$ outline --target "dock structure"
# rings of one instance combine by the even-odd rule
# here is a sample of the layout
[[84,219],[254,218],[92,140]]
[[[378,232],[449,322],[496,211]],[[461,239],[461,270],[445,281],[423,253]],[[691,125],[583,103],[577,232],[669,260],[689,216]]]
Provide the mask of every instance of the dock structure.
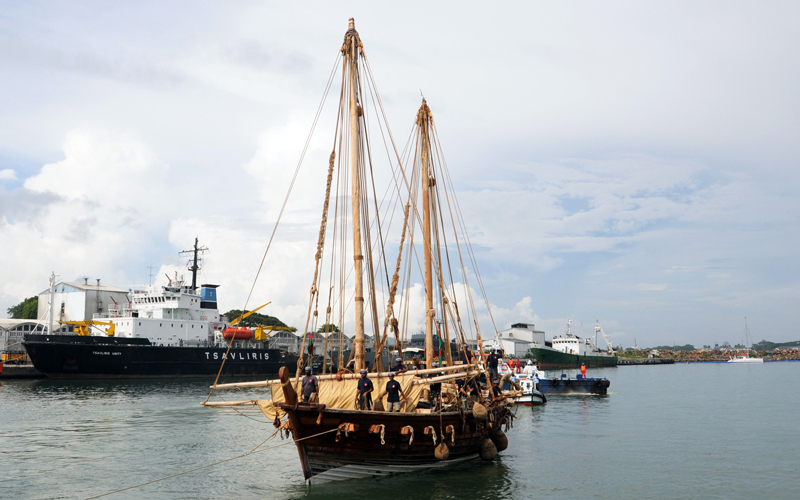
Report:
[[32,365],[17,365],[5,363],[1,374],[0,372],[0,380],[5,379],[26,379],[47,378],[44,374],[35,369]]
[[620,357],[617,361],[617,366],[624,365],[651,365],[672,364],[676,363],[674,359],[662,358],[626,358]]

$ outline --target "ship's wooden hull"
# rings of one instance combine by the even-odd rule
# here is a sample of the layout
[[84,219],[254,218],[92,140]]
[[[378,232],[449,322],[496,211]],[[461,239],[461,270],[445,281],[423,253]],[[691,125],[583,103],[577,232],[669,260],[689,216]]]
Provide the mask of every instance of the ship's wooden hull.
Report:
[[[478,422],[471,412],[453,412],[425,414],[325,409],[323,405],[300,404],[296,406],[283,404],[275,405],[288,413],[290,426],[296,443],[305,479],[308,484],[370,476],[380,476],[444,466],[455,462],[478,458],[482,440],[510,416],[510,411],[504,406],[489,408],[491,428]],[[436,459],[434,449],[444,439],[449,449],[449,457],[445,460]],[[403,434],[403,427],[413,427],[413,442],[410,433]],[[436,445],[432,433],[424,434],[427,427],[432,427],[436,434]],[[380,432],[372,426],[383,425],[383,444]],[[355,429],[346,433],[339,426]],[[448,431],[451,425],[454,435]]]

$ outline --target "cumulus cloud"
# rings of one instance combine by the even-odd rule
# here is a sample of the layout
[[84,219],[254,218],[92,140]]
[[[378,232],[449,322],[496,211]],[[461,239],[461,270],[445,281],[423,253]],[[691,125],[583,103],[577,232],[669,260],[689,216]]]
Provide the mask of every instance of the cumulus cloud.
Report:
[[0,181],[5,180],[15,180],[16,178],[16,172],[12,169],[4,169],[0,170]]
[[[122,287],[135,280],[125,262],[141,263],[142,255],[157,236],[169,214],[163,212],[162,205],[169,204],[170,196],[166,175],[168,169],[144,143],[132,137],[77,129],[68,135],[63,146],[63,160],[43,166],[38,174],[27,179],[22,188],[13,192],[14,206],[5,206],[0,232],[4,241],[14,242],[0,249],[0,258],[15,265],[1,267],[2,294],[16,299],[46,289],[48,271],[55,271],[64,280],[72,280],[81,275],[96,276]],[[31,210],[19,210],[27,205],[26,200],[33,203]]]

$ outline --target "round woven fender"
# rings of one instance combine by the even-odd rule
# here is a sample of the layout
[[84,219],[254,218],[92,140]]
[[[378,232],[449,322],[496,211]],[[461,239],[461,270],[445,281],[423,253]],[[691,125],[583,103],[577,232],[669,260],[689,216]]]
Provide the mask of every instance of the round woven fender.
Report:
[[449,448],[444,442],[440,442],[435,449],[435,455],[437,459],[442,460],[447,460],[449,457]]
[[488,412],[485,406],[477,402],[473,406],[472,410],[473,412],[473,416],[480,422],[486,422],[488,417]]
[[485,461],[490,461],[497,457],[498,454],[497,449],[492,440],[488,438],[483,438],[479,451],[480,458]]
[[496,448],[497,452],[501,452],[508,448],[508,441],[507,437],[503,431],[498,429],[489,436]]

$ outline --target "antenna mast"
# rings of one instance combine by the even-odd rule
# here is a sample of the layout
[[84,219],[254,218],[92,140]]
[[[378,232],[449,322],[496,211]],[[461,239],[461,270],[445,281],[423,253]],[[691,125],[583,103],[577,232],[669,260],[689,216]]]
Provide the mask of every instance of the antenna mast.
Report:
[[192,259],[189,265],[188,270],[192,272],[192,279],[191,290],[194,291],[197,289],[197,271],[199,270],[198,261],[198,255],[203,255],[208,252],[208,247],[198,247],[198,239],[196,236],[193,249],[179,252],[179,255],[184,256],[191,255]]

